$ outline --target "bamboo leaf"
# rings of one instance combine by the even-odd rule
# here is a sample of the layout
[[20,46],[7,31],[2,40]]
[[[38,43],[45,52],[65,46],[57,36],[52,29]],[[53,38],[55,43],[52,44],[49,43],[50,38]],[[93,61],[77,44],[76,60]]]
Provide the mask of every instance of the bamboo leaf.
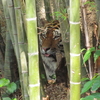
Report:
[[8,97],[3,97],[3,100],[12,100]]
[[97,59],[100,55],[100,50],[96,50],[96,52],[94,54],[94,61],[95,63]]
[[96,91],[100,86],[100,80],[99,80],[95,81],[95,83],[93,85],[91,90],[94,91]]
[[7,90],[11,93],[13,93],[17,88],[16,84],[13,82],[11,83],[7,86]]
[[7,86],[10,82],[11,81],[5,78],[1,78],[3,79],[0,79],[0,87]]
[[88,81],[87,84],[86,82],[83,88],[82,89],[81,94],[82,94],[86,92],[90,89],[93,84],[94,81],[90,80],[92,81]]
[[100,93],[94,93],[90,96],[93,96],[95,98],[100,98]]
[[82,52],[86,50],[84,47],[81,51]]
[[90,58],[91,54],[92,53],[88,50],[85,54],[83,58],[83,63],[84,63]]
[[85,81],[89,80],[89,78],[82,78],[81,81]]
[[17,100],[17,98],[13,98],[12,100]]
[[88,96],[84,97],[86,98],[82,98],[79,100],[94,100],[94,96],[90,95]]
[[96,74],[93,78],[93,80],[100,80],[100,76],[97,76],[96,78]]
[[95,48],[93,47],[88,50],[87,51],[85,54],[83,58],[83,63],[84,63],[90,58],[91,54],[91,52],[95,51]]
[[95,51],[95,47],[92,47],[88,50],[92,52]]

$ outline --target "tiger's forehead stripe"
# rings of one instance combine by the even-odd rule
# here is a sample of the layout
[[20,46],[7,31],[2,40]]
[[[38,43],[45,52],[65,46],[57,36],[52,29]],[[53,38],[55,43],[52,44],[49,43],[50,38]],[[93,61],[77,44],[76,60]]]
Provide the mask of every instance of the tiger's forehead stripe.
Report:
[[[58,38],[61,37],[61,33],[60,33],[60,24],[58,20],[55,20],[51,22],[46,22],[46,24],[44,25],[44,32],[42,33],[42,36],[44,36],[44,38],[47,38],[48,36],[53,37],[53,39],[55,39],[56,40],[56,38]],[[52,34],[52,35],[48,35],[48,32],[51,34]],[[51,32],[51,30],[53,31]],[[52,36],[53,35],[53,36]]]

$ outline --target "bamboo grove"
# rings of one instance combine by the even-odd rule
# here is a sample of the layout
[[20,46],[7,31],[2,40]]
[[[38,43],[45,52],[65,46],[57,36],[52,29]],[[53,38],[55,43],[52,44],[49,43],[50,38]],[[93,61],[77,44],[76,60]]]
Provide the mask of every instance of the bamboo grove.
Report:
[[[41,23],[40,23],[42,18],[44,18],[50,21],[55,20],[53,19],[59,20],[60,24],[60,29],[62,37],[63,44],[66,62],[68,74],[68,81],[69,89],[66,93],[71,95],[69,96],[68,94],[67,99],[70,100],[81,100],[79,99],[85,96],[81,95],[81,91],[86,81],[82,82],[81,81],[82,78],[88,78],[88,79],[92,85],[94,81],[92,81],[94,76],[97,77],[99,76],[99,70],[98,66],[100,66],[98,63],[100,60],[97,58],[93,58],[93,54],[98,56],[99,57],[100,55],[99,39],[100,37],[99,33],[100,29],[100,8],[99,3],[100,5],[100,0],[96,0],[94,1],[89,0],[89,2],[87,2],[87,0],[35,0],[2,0],[3,10],[6,22],[6,29],[4,34],[6,34],[6,38],[2,41],[5,41],[4,63],[2,67],[4,77],[8,79],[12,82],[18,80],[13,77],[14,73],[15,74],[14,70],[11,69],[15,67],[18,68],[18,75],[20,83],[22,98],[17,100],[49,100],[48,98],[44,99],[42,97],[46,97],[45,92],[43,88],[45,83],[41,78],[41,69],[42,71],[41,66],[44,66],[43,65],[40,54],[39,47],[40,46],[39,41],[39,37],[40,27],[42,27]],[[88,21],[87,18],[87,14],[86,14],[88,11],[87,6],[88,4],[91,9],[91,2],[93,1],[93,5],[95,5],[96,19],[93,28],[93,32],[95,35],[95,42],[94,44],[94,39],[89,31]],[[96,94],[96,91],[89,90],[90,94],[95,92]],[[0,100],[4,100],[2,99],[2,95],[0,92],[1,98]],[[82,100],[88,100],[90,99],[81,99]],[[86,55],[87,51],[89,55]],[[93,41],[92,43],[89,41]],[[94,59],[98,59],[94,61]],[[94,100],[93,98],[90,100]]]

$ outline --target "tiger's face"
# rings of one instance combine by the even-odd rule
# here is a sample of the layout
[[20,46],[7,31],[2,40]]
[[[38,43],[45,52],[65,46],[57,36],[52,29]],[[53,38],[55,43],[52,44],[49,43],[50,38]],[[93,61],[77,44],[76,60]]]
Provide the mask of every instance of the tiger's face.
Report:
[[61,40],[61,36],[59,37],[55,37],[54,34],[54,28],[50,29],[48,29],[46,34],[44,38],[42,35],[42,39],[41,37],[42,41],[41,51],[44,56],[49,56],[47,57],[54,56],[58,47],[58,45]]
[[58,48],[59,44],[59,43],[61,40],[61,34],[59,29],[60,29],[59,21],[57,20],[55,20],[51,22],[44,21],[46,22],[42,22],[45,23],[44,26],[44,33],[42,33],[40,37],[41,41],[41,52],[44,56],[48,57],[55,56],[55,54]]

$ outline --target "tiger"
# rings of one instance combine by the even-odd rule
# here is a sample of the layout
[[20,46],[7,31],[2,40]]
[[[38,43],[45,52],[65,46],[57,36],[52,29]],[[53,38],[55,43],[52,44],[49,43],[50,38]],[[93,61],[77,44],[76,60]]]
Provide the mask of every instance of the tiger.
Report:
[[44,68],[46,73],[46,78],[47,76],[48,83],[55,83],[57,80],[56,72],[58,68],[59,70],[59,65],[60,65],[62,60],[64,57],[64,52],[63,48],[61,35],[60,31],[60,27],[59,22],[58,20],[55,20],[51,22],[46,22],[46,24],[44,26],[44,31],[41,35],[40,33],[40,43],[41,47],[40,45],[40,50],[42,58],[44,64]]

